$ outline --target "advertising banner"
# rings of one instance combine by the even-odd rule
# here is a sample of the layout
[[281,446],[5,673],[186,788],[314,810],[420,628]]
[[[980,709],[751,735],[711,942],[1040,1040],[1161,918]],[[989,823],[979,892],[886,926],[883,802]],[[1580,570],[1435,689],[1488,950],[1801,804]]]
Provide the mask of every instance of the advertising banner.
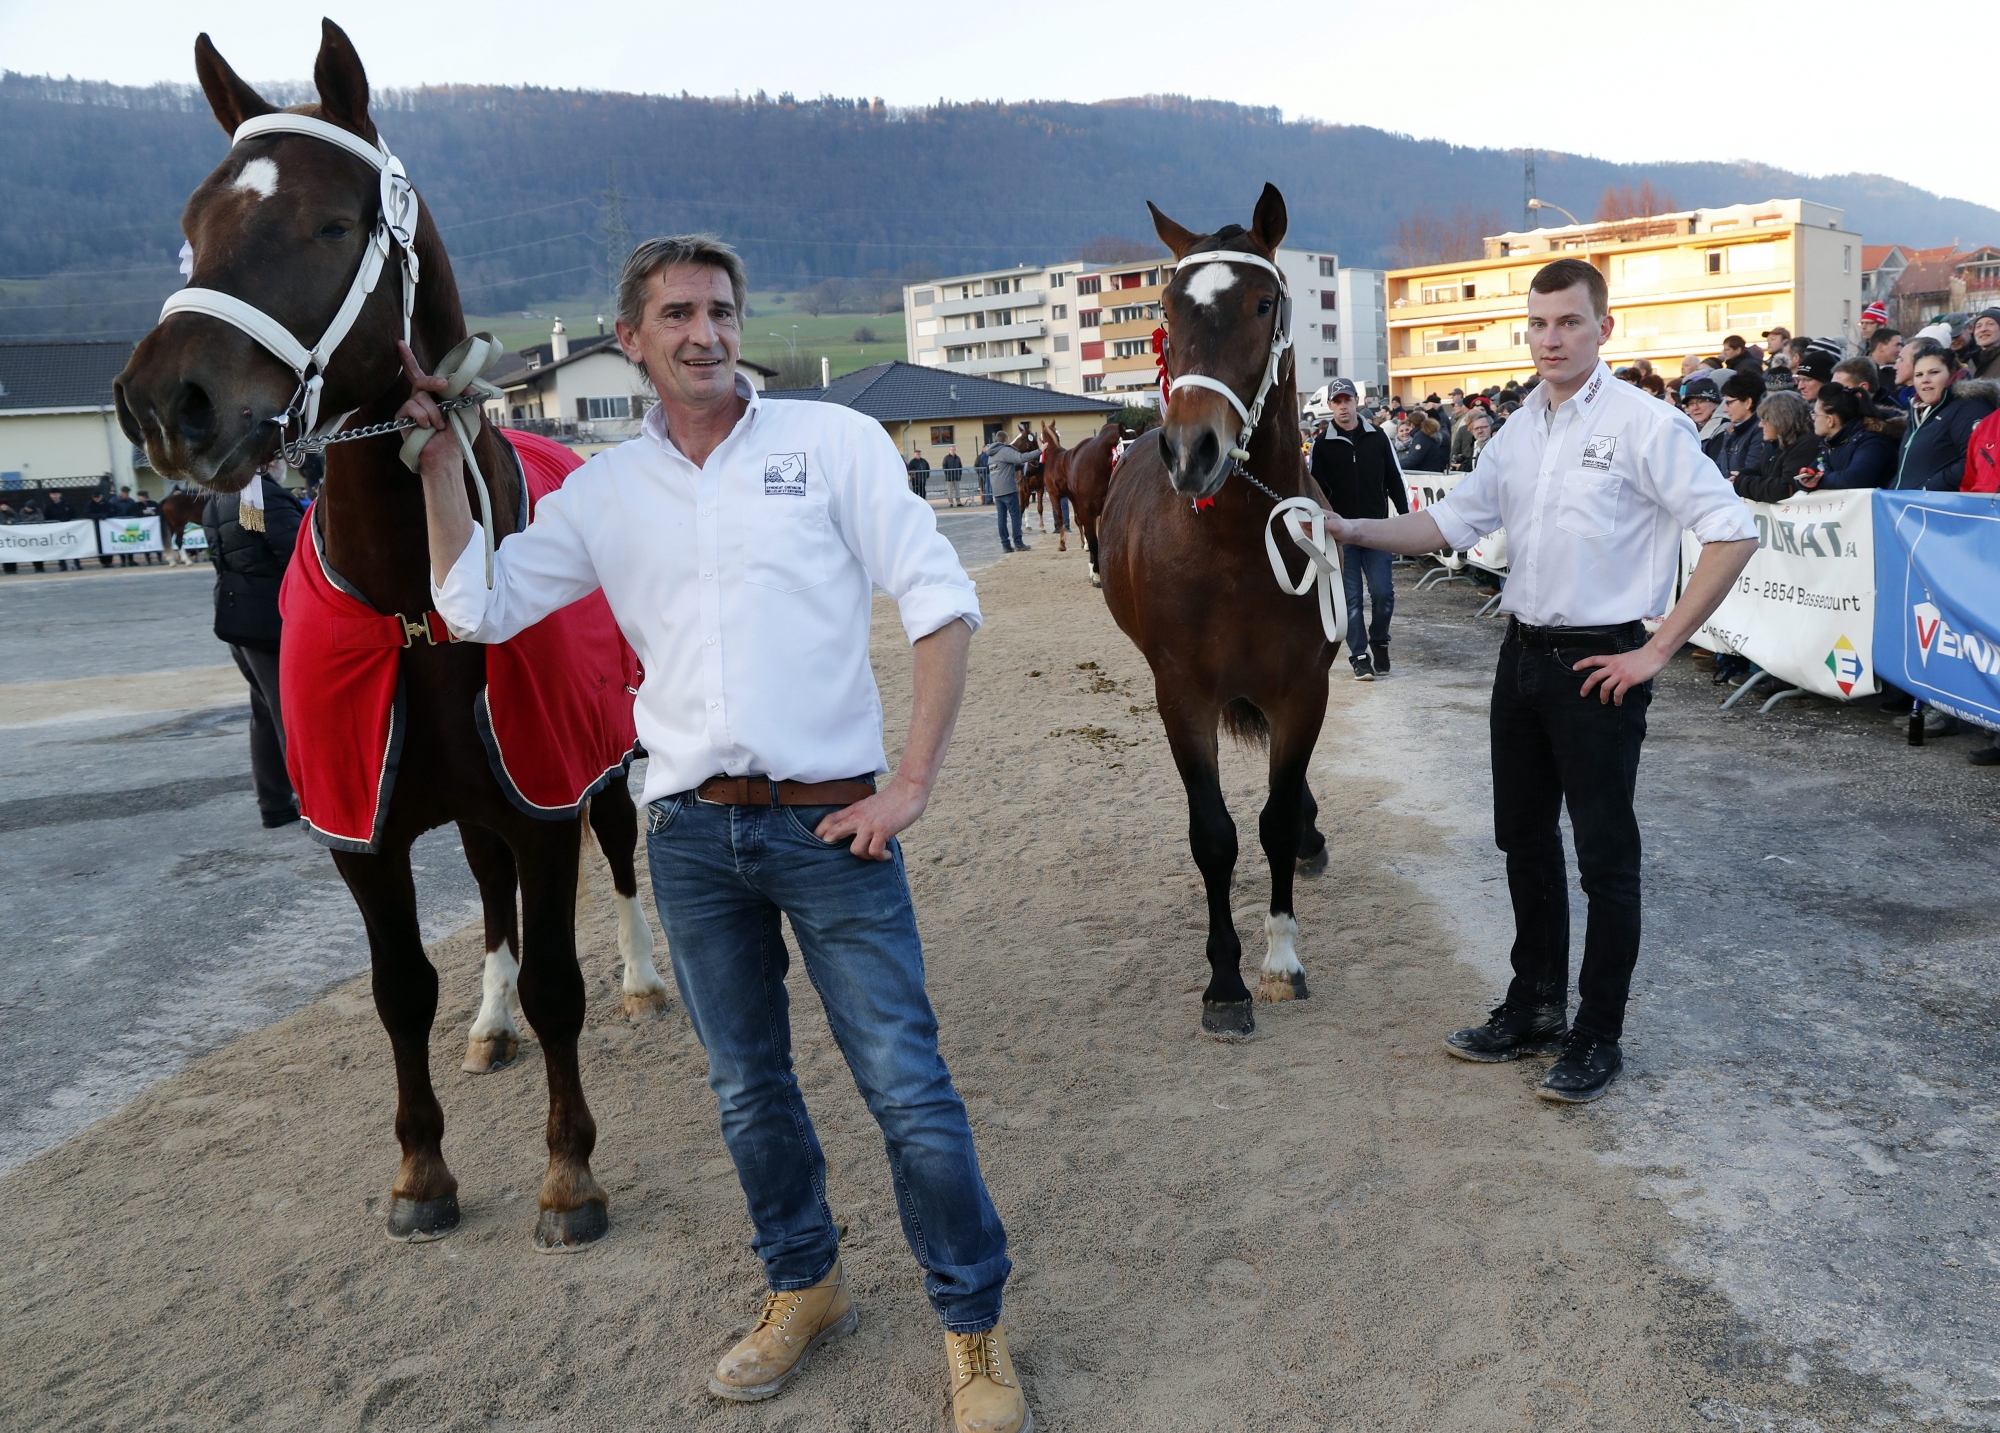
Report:
[[1421,511],[1445,497],[1466,475],[1460,472],[1446,473],[1405,471],[1401,474],[1405,487],[1410,512]]
[[185,553],[206,552],[208,546],[204,529],[199,522],[190,522],[184,526],[181,548]]
[[63,560],[78,560],[97,556],[96,523],[88,519],[64,522],[0,526],[0,562],[16,563]]
[[[1739,654],[1790,685],[1842,701],[1878,692],[1872,652],[1875,630],[1876,568],[1871,489],[1819,494],[1801,494],[1778,504],[1749,503],[1758,534],[1758,549],[1732,591],[1691,641],[1707,650]],[[1683,533],[1682,586],[1699,555],[1699,545],[1691,534]]]
[[161,520],[158,516],[103,519],[97,520],[99,552],[106,556],[121,553],[153,553],[163,551]]
[[1884,678],[1941,710],[1989,728],[2000,728],[2000,559],[2000,499],[1990,493],[1874,492],[1877,537],[1875,562],[1878,597],[1874,637],[1876,660]]

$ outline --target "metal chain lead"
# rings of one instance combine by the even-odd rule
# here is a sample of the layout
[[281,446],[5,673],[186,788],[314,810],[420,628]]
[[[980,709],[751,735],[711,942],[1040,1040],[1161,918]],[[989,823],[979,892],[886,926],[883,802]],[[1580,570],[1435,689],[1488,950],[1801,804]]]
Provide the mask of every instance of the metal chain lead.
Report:
[[[413,419],[395,419],[386,422],[345,430],[321,437],[307,437],[294,441],[281,438],[281,456],[287,465],[295,469],[302,467],[305,457],[333,445],[402,432],[418,426]],[[483,400],[475,393],[439,401],[437,406],[444,413],[477,405]],[[269,420],[281,426],[281,433],[289,427],[293,415],[289,408],[285,415]]]

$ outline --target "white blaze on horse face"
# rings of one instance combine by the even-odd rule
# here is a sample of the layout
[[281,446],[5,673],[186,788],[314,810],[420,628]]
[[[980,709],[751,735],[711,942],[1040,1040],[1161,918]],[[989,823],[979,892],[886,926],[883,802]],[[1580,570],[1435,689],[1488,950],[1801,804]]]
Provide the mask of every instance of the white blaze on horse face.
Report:
[[248,161],[231,185],[233,189],[251,192],[266,200],[276,193],[278,185],[278,169],[274,161],[267,157],[260,157]]
[[1198,306],[1211,306],[1236,283],[1238,277],[1233,266],[1226,263],[1211,263],[1200,266],[1188,282],[1185,293]]
[[1289,914],[1267,914],[1265,921],[1267,952],[1261,968],[1263,975],[1287,978],[1303,971],[1295,950],[1298,927],[1295,917]]

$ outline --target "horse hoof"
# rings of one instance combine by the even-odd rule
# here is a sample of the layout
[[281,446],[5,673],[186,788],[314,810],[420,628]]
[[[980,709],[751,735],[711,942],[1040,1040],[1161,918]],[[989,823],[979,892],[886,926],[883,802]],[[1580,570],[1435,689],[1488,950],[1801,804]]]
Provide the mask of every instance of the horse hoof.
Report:
[[460,1221],[460,1209],[454,1193],[437,1198],[420,1201],[401,1196],[392,1196],[386,1224],[387,1237],[395,1241],[409,1243],[424,1243],[442,1239],[456,1228]]
[[1090,574],[1090,584],[1095,588],[1102,588],[1102,583],[1099,573],[1094,572]]
[[1325,872],[1329,864],[1328,848],[1324,845],[1311,855],[1299,858],[1296,864],[1297,874],[1310,878],[1319,876]]
[[622,995],[623,1012],[627,1019],[636,1022],[644,1022],[659,1018],[665,1013],[668,1001],[666,991],[660,990],[625,991]]
[[590,1200],[569,1211],[541,1210],[533,1238],[534,1246],[539,1253],[558,1254],[577,1251],[602,1239],[609,1230],[608,1208],[602,1200]]
[[514,1032],[503,1032],[489,1037],[473,1037],[469,1040],[466,1055],[462,1063],[462,1070],[473,1073],[487,1073],[504,1068],[515,1060],[519,1052],[519,1041]]
[[1273,1002],[1308,999],[1309,994],[1303,972],[1297,971],[1288,975],[1267,974],[1261,977],[1256,997],[1260,1001]]
[[1255,1025],[1252,1002],[1247,1000],[1226,1002],[1203,1000],[1202,1027],[1205,1033],[1225,1040],[1245,1038],[1255,1033]]
[[1058,550],[1062,552],[1067,552],[1066,539],[1059,537]]

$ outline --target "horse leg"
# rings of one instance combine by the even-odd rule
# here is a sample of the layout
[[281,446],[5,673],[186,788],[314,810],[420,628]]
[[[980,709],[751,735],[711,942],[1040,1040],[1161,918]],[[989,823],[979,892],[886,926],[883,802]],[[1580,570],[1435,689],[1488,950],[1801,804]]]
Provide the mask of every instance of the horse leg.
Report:
[[1303,789],[1301,833],[1297,866],[1298,875],[1309,878],[1314,878],[1324,873],[1328,865],[1328,849],[1325,837],[1317,827],[1318,806],[1307,782]]
[[1294,911],[1294,878],[1305,825],[1306,771],[1324,714],[1324,688],[1317,702],[1299,699],[1289,709],[1271,714],[1270,790],[1260,818],[1260,837],[1272,874],[1270,905],[1265,921],[1266,952],[1261,969],[1258,999],[1274,1001],[1306,998],[1309,993],[1295,947],[1298,929]]
[[577,1047],[585,1013],[586,989],[576,956],[574,928],[577,866],[583,822],[523,820],[509,838],[522,878],[522,962],[519,985],[523,1010],[543,1049],[549,1094],[546,1134],[550,1161],[538,1199],[539,1213],[533,1245],[544,1253],[566,1252],[597,1241],[608,1231],[608,1199],[588,1167],[597,1133],[581,1087]]
[[1255,1029],[1250,992],[1240,976],[1241,946],[1234,924],[1230,901],[1231,880],[1238,853],[1237,833],[1220,789],[1215,710],[1192,711],[1160,692],[1159,705],[1169,741],[1189,802],[1191,851],[1204,880],[1210,922],[1206,950],[1213,976],[1203,995],[1202,1028],[1211,1035],[1225,1038],[1248,1036]]
[[460,1223],[456,1183],[440,1151],[444,1116],[431,1084],[427,1044],[436,1013],[439,979],[423,948],[408,843],[375,854],[335,851],[334,860],[362,914],[369,939],[373,990],[378,1014],[390,1038],[396,1071],[398,1096],[395,1131],[403,1155],[392,1189],[386,1229],[392,1239],[420,1242],[443,1237]]
[[484,918],[486,951],[482,973],[482,1003],[468,1034],[468,1045],[461,1069],[475,1073],[491,1072],[511,1064],[518,1054],[519,1036],[512,1009],[517,987],[520,945],[516,901],[516,870],[512,853],[500,836],[488,828],[460,822],[458,827],[465,856],[480,890]]
[[612,876],[618,927],[618,947],[623,960],[622,1005],[628,1019],[649,1020],[663,1013],[667,1004],[667,987],[654,965],[655,942],[636,894],[635,854],[638,837],[637,813],[627,785],[616,779],[589,803],[589,823]]
[[1086,527],[1079,517],[1079,526],[1083,533],[1084,543],[1088,554],[1089,580],[1094,587],[1102,587],[1099,546],[1095,521]]

